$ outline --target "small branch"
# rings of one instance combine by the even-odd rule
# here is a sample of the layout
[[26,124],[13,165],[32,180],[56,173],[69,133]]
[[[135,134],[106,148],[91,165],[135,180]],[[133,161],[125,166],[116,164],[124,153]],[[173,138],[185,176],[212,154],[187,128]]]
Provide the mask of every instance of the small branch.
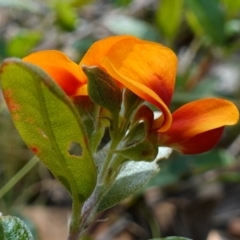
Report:
[[30,159],[30,160],[23,168],[19,170],[19,172],[12,177],[11,180],[6,183],[0,190],[0,199],[22,179],[38,162],[39,160],[36,155]]

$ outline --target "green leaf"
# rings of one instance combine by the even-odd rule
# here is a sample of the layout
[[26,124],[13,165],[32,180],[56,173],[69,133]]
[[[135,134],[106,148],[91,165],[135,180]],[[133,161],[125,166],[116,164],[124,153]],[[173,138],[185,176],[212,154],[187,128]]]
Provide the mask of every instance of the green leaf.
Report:
[[64,30],[69,31],[73,31],[75,28],[78,17],[74,8],[67,2],[61,2],[57,1],[55,5],[55,11],[57,15],[57,21],[62,28]]
[[142,188],[151,178],[159,172],[159,168],[157,164],[157,161],[162,158],[167,158],[171,152],[171,149],[167,148],[159,148],[159,152],[158,156],[155,161],[151,162],[143,162],[145,161],[137,162],[127,162],[123,165],[119,174],[115,181],[109,189],[105,194],[96,207],[98,212],[102,211],[118,203],[122,200],[128,197],[134,193]]
[[33,240],[33,237],[31,233],[23,221],[22,222],[19,218],[11,216],[1,216],[0,219],[0,239],[3,240]]
[[238,19],[240,5],[240,1],[238,0],[235,1],[231,0],[222,0],[221,2],[223,3],[224,7],[226,10],[226,14],[227,14],[229,18],[237,17]]
[[198,19],[194,13],[194,12],[190,10],[186,10],[185,13],[186,18],[189,25],[192,30],[196,36],[200,38],[204,36],[204,28],[198,20]]
[[188,8],[188,10],[193,12],[192,13],[197,17],[198,22],[203,28],[206,34],[208,34],[214,42],[214,43],[218,44],[222,44],[224,40],[224,15],[218,0],[188,0],[186,1]]
[[150,240],[191,240],[191,239],[183,237],[172,236],[170,237],[163,238],[159,238],[149,239]]
[[[0,78],[4,97],[9,109],[15,125],[21,136],[28,146],[43,162],[62,183],[67,188],[71,194],[77,194],[78,199],[82,202],[88,198],[95,186],[96,178],[96,171],[94,163],[88,147],[87,138],[80,118],[71,100],[53,80],[44,72],[36,66],[17,59],[6,59],[2,65]],[[69,152],[72,145],[78,145],[81,152],[77,157]]]
[[12,56],[21,57],[25,56],[30,53],[33,48],[34,47],[39,43],[42,38],[42,33],[37,31],[31,31],[33,30],[29,31],[23,31],[16,35],[7,42],[7,52],[8,56]]
[[161,0],[159,6],[156,12],[156,21],[158,25],[162,31],[164,35],[165,36],[171,40],[175,37],[178,31],[179,27],[181,23],[183,10],[183,0],[170,0],[172,1],[166,0]]

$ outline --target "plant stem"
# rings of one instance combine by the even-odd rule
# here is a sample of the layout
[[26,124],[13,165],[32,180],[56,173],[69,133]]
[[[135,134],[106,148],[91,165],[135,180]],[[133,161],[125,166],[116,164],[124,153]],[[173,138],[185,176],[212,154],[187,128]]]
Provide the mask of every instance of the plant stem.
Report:
[[19,172],[14,175],[11,179],[11,180],[6,183],[0,190],[0,199],[11,189],[15,186],[14,185],[18,183],[38,162],[39,160],[36,155],[30,159],[30,160],[23,168],[19,170]]
[[80,223],[81,213],[82,204],[80,204],[79,199],[73,196],[72,209],[72,213],[70,226],[68,240],[78,240],[80,235],[81,227],[82,227]]

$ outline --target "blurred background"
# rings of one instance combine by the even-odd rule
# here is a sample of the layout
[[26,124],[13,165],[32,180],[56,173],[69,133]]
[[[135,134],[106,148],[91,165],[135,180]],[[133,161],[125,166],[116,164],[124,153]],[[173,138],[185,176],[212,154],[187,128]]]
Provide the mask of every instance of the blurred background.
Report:
[[[93,0],[0,0],[0,63],[7,57],[16,57],[21,58],[32,52],[47,49],[57,49],[63,51],[73,60],[78,62],[94,41],[111,35],[130,34],[145,39],[161,43],[173,49],[179,57],[179,66],[176,86],[171,108],[173,110],[190,101],[205,97],[222,97],[231,101],[240,107],[240,0]],[[85,236],[84,240],[145,240],[156,237],[175,236],[183,236],[198,240],[213,240],[240,239],[240,124],[225,129],[223,137],[215,149],[205,154],[184,156],[174,152],[169,159],[160,162],[161,171],[143,190],[114,207],[100,214]],[[31,160],[33,155],[24,144],[14,127],[2,97],[0,101],[0,212],[18,216],[26,221],[34,234],[36,240],[65,240],[67,236],[67,226],[71,210],[71,200],[68,194],[41,163]]]

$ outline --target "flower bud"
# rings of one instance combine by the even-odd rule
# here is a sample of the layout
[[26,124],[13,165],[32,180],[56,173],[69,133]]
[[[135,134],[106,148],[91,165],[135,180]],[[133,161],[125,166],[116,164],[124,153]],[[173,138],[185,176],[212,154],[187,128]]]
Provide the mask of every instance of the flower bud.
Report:
[[106,72],[102,69],[96,66],[91,67],[83,66],[82,68],[85,74],[87,75],[88,79],[88,93],[92,101],[97,104],[107,109],[114,115],[120,111],[122,100],[122,93],[120,88],[115,80]]

